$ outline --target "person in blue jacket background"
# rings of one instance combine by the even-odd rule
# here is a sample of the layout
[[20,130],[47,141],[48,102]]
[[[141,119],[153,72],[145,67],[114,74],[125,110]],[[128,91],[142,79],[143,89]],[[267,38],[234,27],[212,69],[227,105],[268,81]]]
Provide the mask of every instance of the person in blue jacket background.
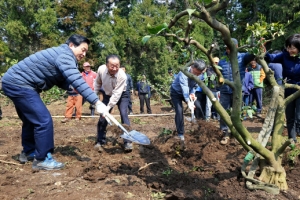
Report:
[[98,97],[84,80],[78,69],[78,61],[82,60],[86,55],[90,41],[85,37],[80,35],[74,34],[63,44],[59,46],[46,49],[33,54],[9,68],[2,78],[2,88],[4,92],[14,103],[18,116],[23,121],[22,130],[22,142],[23,150],[20,155],[19,160],[22,164],[29,160],[33,160],[32,169],[37,170],[42,169],[47,170],[60,169],[64,167],[64,164],[55,160],[51,154],[54,149],[54,139],[53,122],[50,113],[40,97],[40,92],[51,89],[55,85],[63,89],[67,90],[70,85],[90,103],[95,104],[100,108],[97,111],[101,110],[99,105],[105,105],[99,101]]
[[[225,84],[218,88],[220,92],[220,103],[226,111],[232,107],[232,94],[233,96],[232,90],[229,86]],[[242,53],[238,52],[237,55],[239,70],[241,82],[244,79],[245,73],[246,68],[248,63],[252,60],[254,56],[250,54],[246,53]],[[229,80],[229,81],[233,81],[232,70],[232,64],[227,60],[229,59],[221,59],[219,62],[219,66],[222,68],[221,71],[223,78]],[[222,131],[223,137],[220,143],[225,145],[229,141],[231,134],[229,129],[228,131],[228,127],[225,122],[221,119],[220,120],[220,130]],[[235,38],[231,38],[231,40],[236,47],[238,47],[238,42]],[[227,46],[225,55],[227,56],[230,54],[230,50]]]
[[[265,57],[265,61],[272,63],[280,63],[282,66],[282,79],[286,79],[286,83],[300,85],[300,60],[299,56],[300,48],[300,34],[294,34],[290,36],[285,40],[285,48],[286,48],[283,52],[276,54],[271,54],[267,53]],[[297,140],[296,135],[300,136],[300,98],[298,98],[286,105],[286,112],[285,110],[288,133],[288,137],[293,139],[295,143]],[[291,95],[298,90],[291,88],[285,88],[285,98]]]

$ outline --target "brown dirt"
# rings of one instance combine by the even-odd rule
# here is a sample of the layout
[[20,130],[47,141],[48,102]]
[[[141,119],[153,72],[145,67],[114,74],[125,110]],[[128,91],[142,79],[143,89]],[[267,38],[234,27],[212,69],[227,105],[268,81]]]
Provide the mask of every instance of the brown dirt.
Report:
[[[285,165],[289,188],[288,192],[277,195],[272,195],[262,191],[251,191],[245,188],[245,180],[241,177],[240,168],[243,159],[246,153],[237,142],[233,139],[225,146],[219,144],[219,136],[218,123],[199,121],[194,125],[186,121],[185,126],[186,132],[185,136],[187,149],[183,151],[177,141],[172,137],[175,133],[174,116],[166,116],[146,117],[130,116],[131,128],[147,135],[151,141],[150,146],[141,146],[134,143],[134,150],[129,153],[125,153],[122,148],[122,139],[117,136],[121,133],[115,127],[111,127],[107,133],[109,141],[103,153],[96,152],[93,148],[95,141],[97,118],[83,118],[78,123],[74,120],[65,124],[60,122],[61,118],[54,117],[55,141],[56,146],[54,156],[57,160],[65,163],[66,167],[61,170],[32,172],[30,162],[20,166],[16,159],[22,149],[21,144],[21,121],[17,118],[13,105],[3,106],[4,117],[0,122],[0,199],[62,199],[66,200],[81,199],[109,199],[113,200],[124,199],[144,200],[142,199],[167,199],[171,200],[182,199],[300,199],[299,180],[300,171],[298,165],[292,167]],[[65,101],[52,103],[48,108],[53,116],[64,115]],[[250,131],[258,132],[261,125],[261,120],[244,122]],[[169,113],[170,106],[152,105],[152,113]],[[137,114],[139,110],[137,98],[135,99],[133,108]],[[88,115],[88,106],[87,103],[84,107],[83,114]],[[119,114],[116,110],[114,114]]]

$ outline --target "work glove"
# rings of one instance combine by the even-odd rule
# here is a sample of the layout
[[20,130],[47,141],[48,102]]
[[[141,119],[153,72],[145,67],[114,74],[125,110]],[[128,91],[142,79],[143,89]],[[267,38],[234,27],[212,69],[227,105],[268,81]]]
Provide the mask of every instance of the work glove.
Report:
[[194,111],[195,107],[194,102],[195,101],[189,100],[187,104],[188,104],[189,109],[192,111]]
[[97,101],[96,106],[96,111],[101,115],[105,116],[106,113],[109,113],[109,110],[110,108],[100,101]]
[[195,102],[197,98],[194,93],[192,93],[189,95],[189,99],[194,102]]

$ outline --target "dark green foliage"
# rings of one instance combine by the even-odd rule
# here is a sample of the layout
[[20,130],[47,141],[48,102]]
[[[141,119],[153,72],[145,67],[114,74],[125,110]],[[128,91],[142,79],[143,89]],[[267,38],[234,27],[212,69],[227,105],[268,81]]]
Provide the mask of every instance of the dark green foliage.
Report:
[[[11,65],[11,60],[21,60],[27,56],[43,49],[64,43],[71,34],[78,33],[86,36],[92,41],[85,61],[91,62],[95,70],[101,65],[105,63],[105,57],[112,53],[120,55],[122,62],[127,68],[127,72],[131,74],[135,83],[138,75],[145,74],[150,81],[158,88],[164,88],[162,93],[168,93],[169,84],[167,69],[172,68],[174,73],[178,73],[179,68],[190,58],[190,51],[174,38],[156,37],[142,43],[143,36],[162,33],[167,29],[166,25],[177,13],[193,7],[194,3],[206,4],[212,1],[180,0],[170,4],[157,4],[150,0],[139,1],[135,0],[119,0],[111,1],[81,0],[75,1],[71,0],[57,1],[45,0],[41,1],[15,0],[0,0],[0,27],[0,35],[3,40],[0,43],[0,73],[5,72]],[[247,23],[251,24],[255,22],[259,13],[265,14],[267,23],[281,21],[286,24],[289,19],[291,21],[286,28],[289,35],[299,31],[298,21],[292,22],[293,18],[297,20],[300,1],[284,1],[274,0],[260,1],[232,0],[227,9],[218,13],[218,19],[228,25],[233,32],[232,36],[243,42],[249,34],[245,31]],[[215,32],[205,23],[194,19],[190,36],[207,48],[214,42],[218,43],[220,48],[213,52],[214,56],[222,57],[224,49],[221,36]],[[169,31],[179,36],[184,37],[187,20],[194,18],[190,15],[183,18]],[[272,49],[281,49],[285,36],[272,43]],[[195,58],[202,58],[206,59],[200,51],[193,47],[189,47]],[[152,28],[150,32],[147,23]],[[189,10],[191,14],[194,10]]]
[[42,99],[45,104],[50,104],[52,102],[63,99],[64,98],[64,94],[65,94],[64,90],[61,89],[56,86],[54,86],[54,87],[47,91],[43,91],[40,96],[41,96]]

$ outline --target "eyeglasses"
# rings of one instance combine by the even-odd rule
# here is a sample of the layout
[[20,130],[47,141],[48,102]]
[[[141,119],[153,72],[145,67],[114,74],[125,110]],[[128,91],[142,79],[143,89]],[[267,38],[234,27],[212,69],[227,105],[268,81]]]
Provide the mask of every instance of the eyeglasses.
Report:
[[289,46],[286,48],[289,52],[289,50],[293,51],[297,50],[297,48],[293,46]]

